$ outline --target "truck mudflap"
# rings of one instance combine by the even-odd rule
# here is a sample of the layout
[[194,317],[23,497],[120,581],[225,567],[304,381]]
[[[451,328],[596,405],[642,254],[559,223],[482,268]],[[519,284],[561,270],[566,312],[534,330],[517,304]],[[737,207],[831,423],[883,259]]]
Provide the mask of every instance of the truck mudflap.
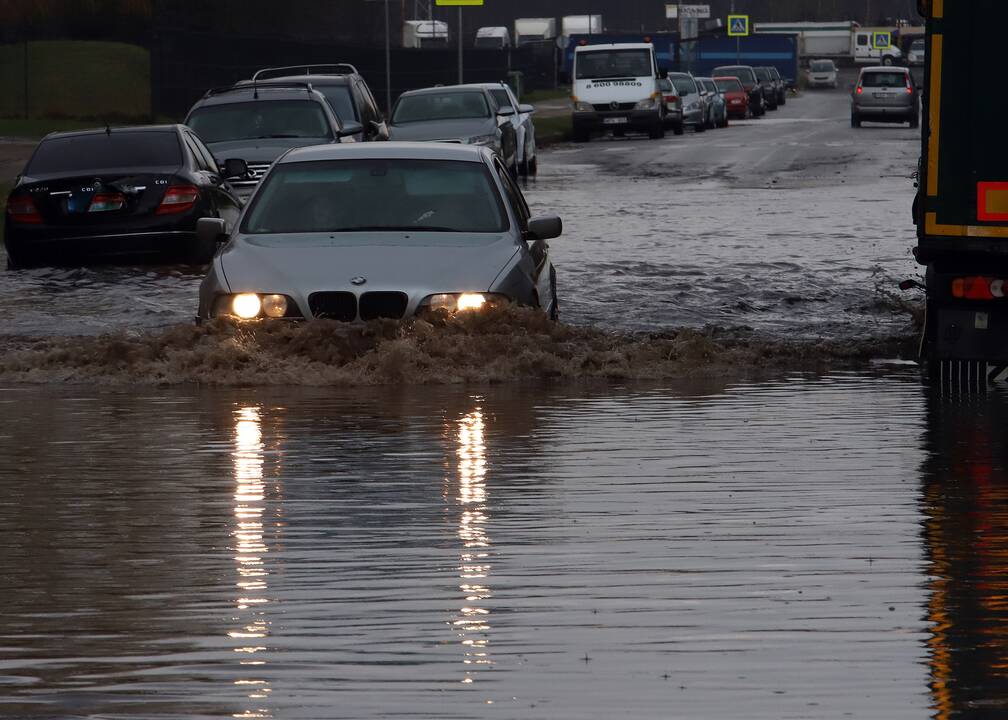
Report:
[[931,384],[943,394],[954,394],[981,393],[992,387],[998,386],[1003,387],[1008,386],[1008,364],[991,363],[981,360],[935,360],[929,364],[929,377]]

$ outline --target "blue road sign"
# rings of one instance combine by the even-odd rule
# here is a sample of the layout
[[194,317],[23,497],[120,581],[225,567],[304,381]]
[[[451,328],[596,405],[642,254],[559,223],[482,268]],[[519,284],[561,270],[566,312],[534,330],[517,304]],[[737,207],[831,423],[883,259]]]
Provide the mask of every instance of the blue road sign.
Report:
[[749,28],[749,15],[728,15],[728,36],[733,37],[749,36]]

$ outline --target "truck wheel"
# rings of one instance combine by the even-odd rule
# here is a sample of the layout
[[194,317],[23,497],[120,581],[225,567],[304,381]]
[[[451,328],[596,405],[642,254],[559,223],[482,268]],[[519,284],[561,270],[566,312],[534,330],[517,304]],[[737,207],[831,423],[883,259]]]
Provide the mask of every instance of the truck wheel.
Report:
[[673,132],[675,136],[680,136],[684,134],[684,128],[683,123],[679,122],[673,126]]

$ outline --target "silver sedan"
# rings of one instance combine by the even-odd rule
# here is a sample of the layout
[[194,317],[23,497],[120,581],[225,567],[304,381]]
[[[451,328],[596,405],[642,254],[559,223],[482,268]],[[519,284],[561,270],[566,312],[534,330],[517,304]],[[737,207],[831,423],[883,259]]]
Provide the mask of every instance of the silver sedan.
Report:
[[237,226],[230,229],[218,218],[204,218],[197,224],[201,237],[223,243],[200,289],[198,319],[229,317],[249,321],[324,318],[352,321],[480,311],[491,306],[512,303],[539,308],[556,320],[558,308],[555,274],[547,242],[562,233],[562,222],[557,216],[531,217],[522,194],[499,158],[489,148],[439,143],[403,143],[391,142],[310,147],[292,150],[274,164],[245,209]]

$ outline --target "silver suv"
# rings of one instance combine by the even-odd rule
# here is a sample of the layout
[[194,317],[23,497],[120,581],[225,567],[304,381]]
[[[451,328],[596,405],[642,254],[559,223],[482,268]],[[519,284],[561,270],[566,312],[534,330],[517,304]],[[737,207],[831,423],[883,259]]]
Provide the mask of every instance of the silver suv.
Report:
[[851,118],[851,126],[856,128],[861,126],[862,121],[909,123],[911,128],[919,127],[920,103],[920,91],[909,69],[890,66],[878,66],[863,69],[852,93]]

